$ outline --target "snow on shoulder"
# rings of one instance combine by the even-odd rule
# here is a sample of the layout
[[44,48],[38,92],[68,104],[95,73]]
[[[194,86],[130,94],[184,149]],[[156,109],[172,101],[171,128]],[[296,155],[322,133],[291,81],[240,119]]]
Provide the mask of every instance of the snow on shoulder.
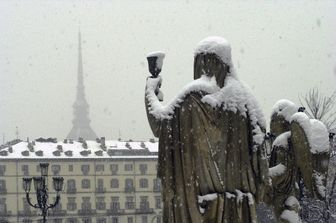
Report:
[[271,117],[275,114],[279,116],[280,116],[284,117],[286,121],[290,122],[291,118],[291,116],[297,112],[299,108],[298,106],[297,106],[292,102],[286,99],[282,99],[278,101],[275,104],[272,109],[271,116]]
[[314,153],[319,153],[328,152],[329,150],[329,137],[328,139],[329,134],[327,129],[325,125],[321,122],[319,120],[313,119],[309,119],[309,118],[305,113],[301,112],[296,112],[291,118],[291,122],[297,122],[304,130],[308,139],[309,144],[311,153],[316,154]]
[[253,137],[255,145],[257,146],[262,144],[264,140],[264,135],[263,129],[266,129],[266,122],[262,111],[259,104],[256,99],[250,91],[248,87],[244,86],[241,82],[234,77],[228,76],[226,80],[223,88],[216,92],[212,94],[207,95],[202,98],[202,102],[207,103],[213,107],[222,107],[226,111],[231,111],[235,113],[240,112],[238,113],[244,117],[248,116],[251,121],[252,126],[254,127],[253,132],[254,136]]
[[221,37],[216,36],[212,36],[204,39],[200,42],[195,50],[195,55],[194,53],[195,58],[198,54],[216,54],[222,61],[224,63],[230,66],[231,67],[232,66],[231,51],[231,47],[228,41],[225,39]]
[[163,105],[158,99],[156,93],[155,95],[155,90],[162,80],[161,75],[157,78],[148,78],[146,85],[146,97],[150,105],[149,109],[149,113],[153,115],[157,119],[161,120],[166,119],[171,119],[173,116],[175,108],[180,106],[179,105],[183,100],[188,93],[202,91],[206,93],[214,93],[220,89],[216,82],[215,77],[211,78],[202,74],[201,78],[195,80],[186,85],[178,95],[170,101],[167,105]]
[[315,119],[311,119],[310,121],[311,127],[311,146],[314,154],[315,153],[328,152],[329,150],[330,145],[329,144],[329,133],[325,125],[320,121]]

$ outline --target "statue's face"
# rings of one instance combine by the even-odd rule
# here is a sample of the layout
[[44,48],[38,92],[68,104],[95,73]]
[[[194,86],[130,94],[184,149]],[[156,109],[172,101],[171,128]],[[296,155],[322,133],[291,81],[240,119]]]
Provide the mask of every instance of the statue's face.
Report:
[[198,79],[199,78],[203,75],[207,75],[207,76],[211,77],[215,76],[216,78],[217,83],[219,87],[223,87],[224,85],[225,78],[227,74],[228,70],[228,66],[227,66],[221,61],[217,55],[213,54],[200,54],[195,57],[194,66],[194,79]]

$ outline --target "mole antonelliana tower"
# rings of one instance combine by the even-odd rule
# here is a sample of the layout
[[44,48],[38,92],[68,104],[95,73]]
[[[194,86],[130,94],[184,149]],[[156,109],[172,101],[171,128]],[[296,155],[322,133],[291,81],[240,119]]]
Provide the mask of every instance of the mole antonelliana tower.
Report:
[[97,136],[90,126],[89,111],[89,105],[86,100],[85,95],[84,78],[83,74],[83,70],[81,42],[81,34],[79,31],[78,38],[78,63],[77,86],[77,91],[76,100],[73,105],[73,113],[74,117],[72,121],[73,126],[70,132],[67,137],[69,139],[76,139],[76,140],[80,137],[85,138],[83,139],[93,140],[97,138]]

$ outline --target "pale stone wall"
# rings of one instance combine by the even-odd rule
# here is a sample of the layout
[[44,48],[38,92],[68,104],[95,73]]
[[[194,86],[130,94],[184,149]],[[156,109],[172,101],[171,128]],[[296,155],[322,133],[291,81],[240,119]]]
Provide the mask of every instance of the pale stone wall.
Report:
[[[6,186],[0,185],[3,190],[0,195],[0,222],[31,222],[37,222],[42,217],[38,215],[39,211],[31,207],[25,210],[25,193],[23,189],[22,177],[40,176],[39,167],[40,162],[49,162],[49,172],[48,185],[51,203],[55,196],[52,184],[52,176],[64,176],[64,189],[61,194],[60,208],[58,212],[54,209],[49,211],[48,222],[60,222],[67,223],[74,222],[101,223],[105,222],[120,223],[142,223],[161,222],[161,208],[156,204],[161,195],[160,188],[155,187],[157,159],[153,158],[148,159],[144,158],[116,159],[76,159],[52,159],[46,160],[30,159],[19,159],[15,160],[5,159],[0,159],[0,166],[4,166],[5,170],[0,176],[0,182]],[[112,199],[118,198],[120,211],[114,213],[111,211]],[[84,200],[88,200],[91,205],[91,214],[86,210],[81,211]],[[134,208],[127,209],[126,204],[127,198],[133,197],[135,204]],[[127,190],[125,182],[127,178],[133,180],[134,190]],[[118,187],[111,189],[111,182],[112,178],[119,181]],[[111,164],[118,164],[118,171],[114,174],[111,169]],[[75,200],[76,207],[72,210],[69,206],[69,200]],[[33,184],[32,182],[31,197],[33,202],[36,203]],[[69,180],[75,180],[75,187],[71,188],[69,184]],[[87,172],[83,171],[84,166],[90,167]],[[125,170],[126,165],[132,165],[131,169]],[[145,199],[146,197],[148,202],[141,203],[141,199]],[[89,182],[88,186],[84,181]],[[143,168],[145,164],[148,168]],[[59,172],[56,170],[60,167]],[[142,172],[140,167],[143,167]]]

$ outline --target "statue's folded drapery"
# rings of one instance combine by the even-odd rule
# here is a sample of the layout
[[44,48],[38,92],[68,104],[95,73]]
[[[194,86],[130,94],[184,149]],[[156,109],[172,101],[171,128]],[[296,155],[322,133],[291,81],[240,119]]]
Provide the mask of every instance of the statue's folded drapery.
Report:
[[[268,180],[267,174],[268,170],[263,141],[264,133],[264,124],[260,114],[256,114],[260,111],[253,98],[232,74],[233,70],[230,62],[231,73],[221,73],[223,79],[215,75],[206,75],[211,83],[211,77],[216,78],[218,90],[210,92],[201,87],[193,85],[192,90],[187,90],[177,99],[175,104],[168,106],[169,114],[162,115],[165,111],[161,107],[157,108],[158,100],[153,97],[156,87],[160,85],[159,81],[154,85],[155,80],[149,79],[147,84],[145,102],[150,125],[155,136],[159,137],[159,146],[158,175],[161,179],[163,188],[162,194],[164,206],[163,211],[163,222],[168,223],[185,223],[218,222],[243,223],[256,222],[255,204],[262,199],[264,188]],[[216,63],[226,68],[220,53],[213,52],[208,58],[212,67],[216,67]],[[197,63],[198,59],[196,55],[196,68],[205,64]],[[155,86],[151,90],[149,85]],[[222,84],[217,83],[222,80]]]
[[[201,94],[193,93],[186,96],[180,107],[176,108],[173,119],[162,121],[159,136],[160,140],[159,147],[159,176],[162,180],[163,186],[164,214],[166,222],[214,222],[215,218],[219,222],[250,222],[255,219],[255,208],[254,197],[258,198],[258,192],[262,191],[260,179],[261,169],[260,171],[261,155],[252,151],[252,136],[251,127],[248,119],[230,111],[225,111],[221,108],[214,108],[201,102]],[[219,193],[218,197],[207,205],[204,216],[199,212],[198,196]],[[250,193],[250,197],[245,193]]]

